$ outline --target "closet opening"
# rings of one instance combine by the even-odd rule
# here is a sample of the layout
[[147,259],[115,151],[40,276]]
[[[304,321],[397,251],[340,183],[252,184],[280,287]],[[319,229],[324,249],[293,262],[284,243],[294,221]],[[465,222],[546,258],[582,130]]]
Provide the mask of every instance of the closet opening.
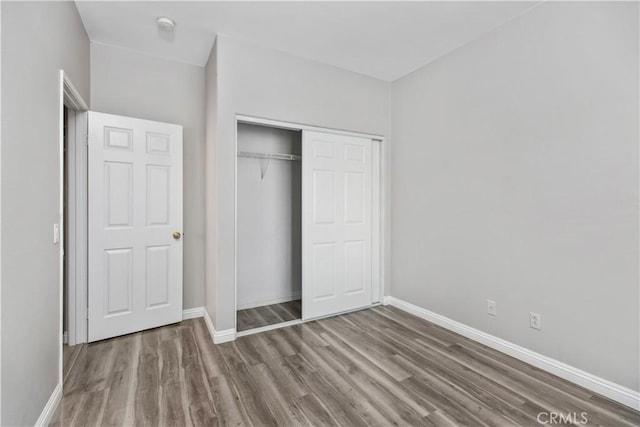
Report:
[[302,164],[302,131],[285,129],[238,122],[237,129],[237,331],[242,332],[302,320]]

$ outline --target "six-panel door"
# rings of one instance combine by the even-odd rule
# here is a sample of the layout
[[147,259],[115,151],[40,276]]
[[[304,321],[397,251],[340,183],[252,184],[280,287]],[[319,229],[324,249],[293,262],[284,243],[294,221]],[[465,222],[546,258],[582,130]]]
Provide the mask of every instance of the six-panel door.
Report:
[[303,315],[305,320],[369,306],[371,302],[372,271],[371,267],[372,247],[372,172],[371,139],[310,131],[303,131]]
[[182,126],[106,114],[89,112],[88,169],[88,197],[89,265],[88,302],[89,306],[88,339],[94,341],[181,321],[182,317],[182,236],[174,233],[182,233],[183,220],[182,177]]

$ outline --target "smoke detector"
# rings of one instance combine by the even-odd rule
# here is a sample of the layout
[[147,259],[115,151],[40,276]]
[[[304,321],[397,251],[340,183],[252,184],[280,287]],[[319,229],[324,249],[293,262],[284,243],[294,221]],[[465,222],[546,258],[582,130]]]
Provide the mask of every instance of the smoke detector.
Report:
[[173,20],[167,17],[158,17],[156,21],[157,24],[159,28],[168,32],[170,32],[174,30],[175,26],[175,24]]

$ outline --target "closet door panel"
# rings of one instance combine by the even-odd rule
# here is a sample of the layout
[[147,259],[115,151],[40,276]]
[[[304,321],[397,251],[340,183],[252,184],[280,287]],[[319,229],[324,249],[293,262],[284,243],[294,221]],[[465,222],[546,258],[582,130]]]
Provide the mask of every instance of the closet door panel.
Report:
[[303,135],[303,243],[303,318],[308,319],[330,315],[371,305],[372,210],[372,168],[370,139],[319,132],[305,131]]
[[365,206],[366,202],[365,197],[365,181],[366,179],[364,173],[358,172],[346,172],[345,175],[345,198],[344,196],[345,204],[344,219],[346,224],[362,224],[365,220]]
[[362,241],[349,241],[344,244],[345,251],[344,253],[345,257],[344,261],[345,267],[345,294],[350,295],[367,291],[365,288],[366,277],[365,266],[366,242]]
[[313,172],[312,184],[313,212],[313,221],[314,225],[329,224],[334,224],[335,220],[335,171],[317,170]]
[[335,298],[337,290],[336,281],[335,263],[336,257],[336,242],[330,242],[328,243],[317,243],[313,245],[312,254],[313,271],[311,277],[313,294],[312,299],[315,301],[330,298]]

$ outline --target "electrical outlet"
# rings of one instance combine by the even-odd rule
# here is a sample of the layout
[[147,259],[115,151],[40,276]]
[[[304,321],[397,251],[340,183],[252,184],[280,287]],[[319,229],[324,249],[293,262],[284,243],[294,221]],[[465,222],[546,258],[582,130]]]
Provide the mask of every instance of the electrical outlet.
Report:
[[487,300],[487,312],[489,315],[496,316],[497,314],[497,305],[495,301],[491,300]]
[[534,329],[540,330],[541,328],[541,317],[540,313],[530,312],[530,327]]

